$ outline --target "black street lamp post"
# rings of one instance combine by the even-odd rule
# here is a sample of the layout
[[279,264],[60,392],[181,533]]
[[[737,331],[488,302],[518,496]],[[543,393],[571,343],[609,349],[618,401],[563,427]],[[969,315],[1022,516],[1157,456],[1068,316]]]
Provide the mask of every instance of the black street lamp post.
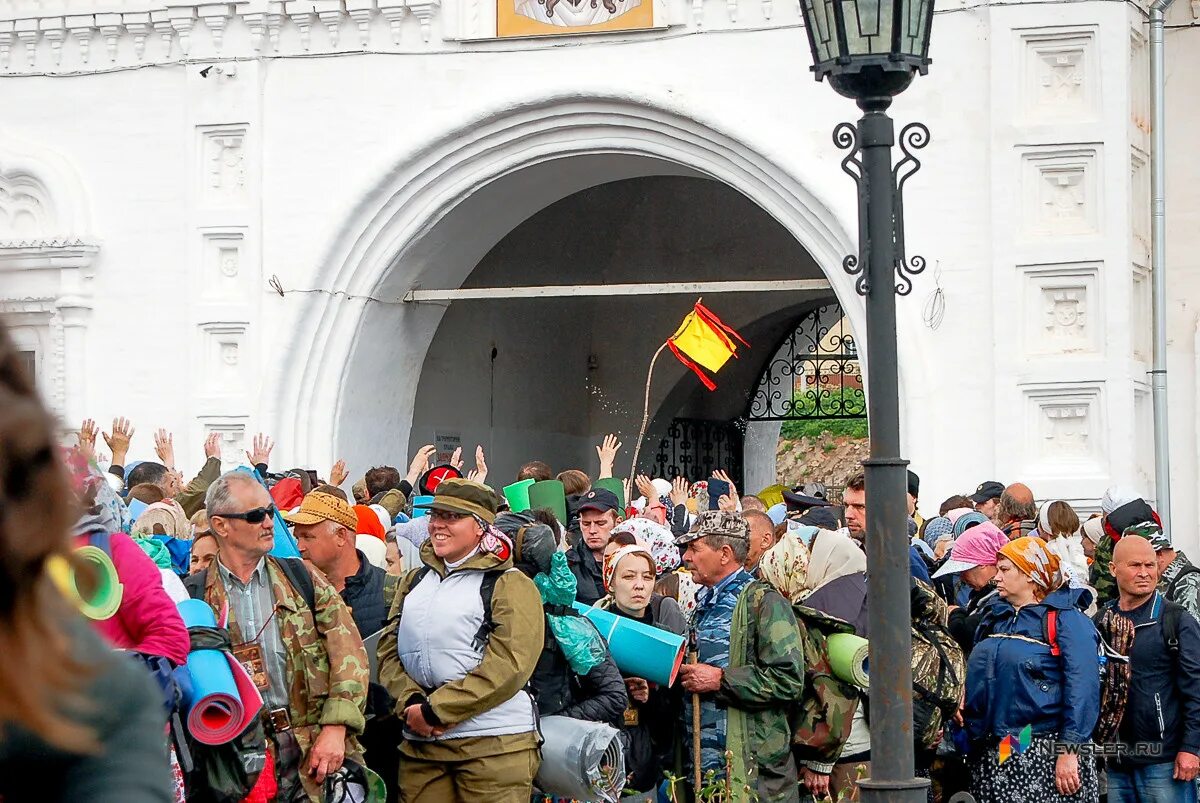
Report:
[[859,206],[859,254],[847,256],[842,264],[847,272],[858,277],[855,289],[866,298],[870,457],[864,462],[868,494],[866,551],[869,578],[871,775],[860,783],[864,803],[918,803],[926,799],[927,780],[915,778],[911,672],[910,586],[907,525],[906,462],[900,455],[895,295],[906,295],[912,288],[911,276],[924,269],[923,257],[905,258],[902,193],[904,183],[921,165],[912,152],[928,144],[929,130],[919,123],[906,125],[899,138],[904,158],[892,168],[891,149],[896,140],[893,123],[886,113],[893,97],[909,86],[916,72],[927,72],[933,0],[801,0],[817,81],[825,77],[838,93],[855,100],[864,113],[856,126],[843,122],[834,129],[834,145],[847,152],[841,167],[857,182]]

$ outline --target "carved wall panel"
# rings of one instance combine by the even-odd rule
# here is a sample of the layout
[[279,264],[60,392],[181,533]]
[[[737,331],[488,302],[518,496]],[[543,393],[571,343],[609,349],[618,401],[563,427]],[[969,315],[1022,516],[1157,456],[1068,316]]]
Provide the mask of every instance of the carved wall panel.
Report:
[[248,201],[247,188],[245,142],[247,129],[243,126],[226,127],[201,127],[200,169],[201,175],[201,195],[202,205],[210,207],[243,207]]
[[1130,314],[1133,356],[1136,359],[1149,363],[1152,359],[1152,292],[1150,270],[1142,265],[1134,264],[1132,270],[1131,312]]
[[1135,145],[1131,150],[1130,163],[1130,203],[1129,212],[1134,245],[1133,257],[1148,263],[1150,254],[1151,188],[1149,162],[1149,156]]
[[1094,354],[1102,349],[1103,307],[1098,294],[1099,265],[1087,263],[1025,266],[1021,268],[1025,281],[1025,304],[1024,319],[1025,353],[1032,355]]
[[1101,383],[1028,386],[1024,389],[1026,401],[1026,454],[1032,459],[1031,472],[1038,474],[1053,474],[1060,469],[1067,471],[1102,471],[1106,456],[1105,425],[1103,418]]
[[1068,236],[1085,236],[1098,234],[1101,221],[1098,199],[1097,151],[1094,147],[1047,150],[1029,150],[1023,153],[1021,173],[1023,214],[1023,235],[1035,239]]
[[231,229],[203,231],[201,293],[204,300],[221,301],[243,301],[246,288],[246,279],[244,261],[244,235],[242,231]]
[[247,322],[213,322],[202,324],[201,329],[203,341],[203,375],[204,385],[199,392],[205,396],[237,396],[242,394],[245,381],[245,357],[244,348]]
[[1023,47],[1023,113],[1032,120],[1059,121],[1097,116],[1099,112],[1099,75],[1094,31],[1089,28],[1024,34],[1021,38]]
[[245,463],[246,440],[245,433],[245,422],[229,420],[208,420],[203,423],[203,429],[205,437],[217,432],[221,437],[221,460],[224,468],[228,469]]

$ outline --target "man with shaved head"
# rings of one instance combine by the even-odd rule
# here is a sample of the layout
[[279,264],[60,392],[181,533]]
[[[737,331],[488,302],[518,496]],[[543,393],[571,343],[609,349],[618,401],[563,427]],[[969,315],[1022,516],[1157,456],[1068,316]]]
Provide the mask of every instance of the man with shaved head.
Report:
[[1153,545],[1144,537],[1123,537],[1115,546],[1110,565],[1120,596],[1103,607],[1094,619],[1108,646],[1129,659],[1130,683],[1123,709],[1106,698],[1101,713],[1101,724],[1110,708],[1120,716],[1116,740],[1135,748],[1108,763],[1108,800],[1112,803],[1140,803],[1144,801],[1175,801],[1193,803],[1197,800],[1195,780],[1200,769],[1200,684],[1196,680],[1200,671],[1200,623],[1180,606],[1165,599],[1158,589],[1158,563]]
[[1001,495],[992,520],[1011,540],[1032,535],[1037,527],[1037,510],[1032,492],[1029,487],[1021,483],[1015,483],[1006,487]]

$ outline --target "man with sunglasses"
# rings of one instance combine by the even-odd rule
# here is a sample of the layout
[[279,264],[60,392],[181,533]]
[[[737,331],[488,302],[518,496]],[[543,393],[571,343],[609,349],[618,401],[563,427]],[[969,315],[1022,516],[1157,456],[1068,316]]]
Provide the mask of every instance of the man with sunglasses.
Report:
[[347,759],[363,764],[362,751],[357,739],[364,727],[364,709],[368,679],[368,659],[350,611],[336,590],[319,571],[310,572],[303,562],[269,556],[274,543],[275,506],[265,487],[250,473],[235,471],[220,476],[208,489],[206,499],[210,527],[219,545],[219,554],[210,569],[189,578],[189,591],[205,600],[218,614],[228,606],[232,652],[246,667],[264,697],[263,723],[274,758],[279,790],[277,801],[321,803],[326,776],[338,770]]

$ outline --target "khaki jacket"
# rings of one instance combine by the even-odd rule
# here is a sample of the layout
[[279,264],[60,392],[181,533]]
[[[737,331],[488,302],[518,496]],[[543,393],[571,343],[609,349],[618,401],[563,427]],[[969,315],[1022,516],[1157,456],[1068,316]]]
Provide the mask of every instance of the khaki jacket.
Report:
[[[488,639],[480,665],[460,679],[427,691],[421,688],[407,673],[399,657],[397,633],[405,599],[421,569],[406,572],[399,583],[378,648],[379,679],[396,701],[398,715],[403,719],[403,710],[415,700],[428,701],[435,716],[446,726],[453,726],[492,709],[510,699],[529,682],[543,646],[545,621],[540,594],[531,580],[518,571],[507,571],[496,580],[491,606],[494,629]],[[515,735],[471,737],[416,744],[406,741],[402,749],[408,754],[432,760],[458,760],[537,747],[537,732]],[[492,553],[481,553],[471,558],[455,571],[491,571],[512,568],[512,559],[501,560]],[[444,562],[434,554],[431,543],[427,542],[420,549],[423,563],[443,578],[448,574]]]

